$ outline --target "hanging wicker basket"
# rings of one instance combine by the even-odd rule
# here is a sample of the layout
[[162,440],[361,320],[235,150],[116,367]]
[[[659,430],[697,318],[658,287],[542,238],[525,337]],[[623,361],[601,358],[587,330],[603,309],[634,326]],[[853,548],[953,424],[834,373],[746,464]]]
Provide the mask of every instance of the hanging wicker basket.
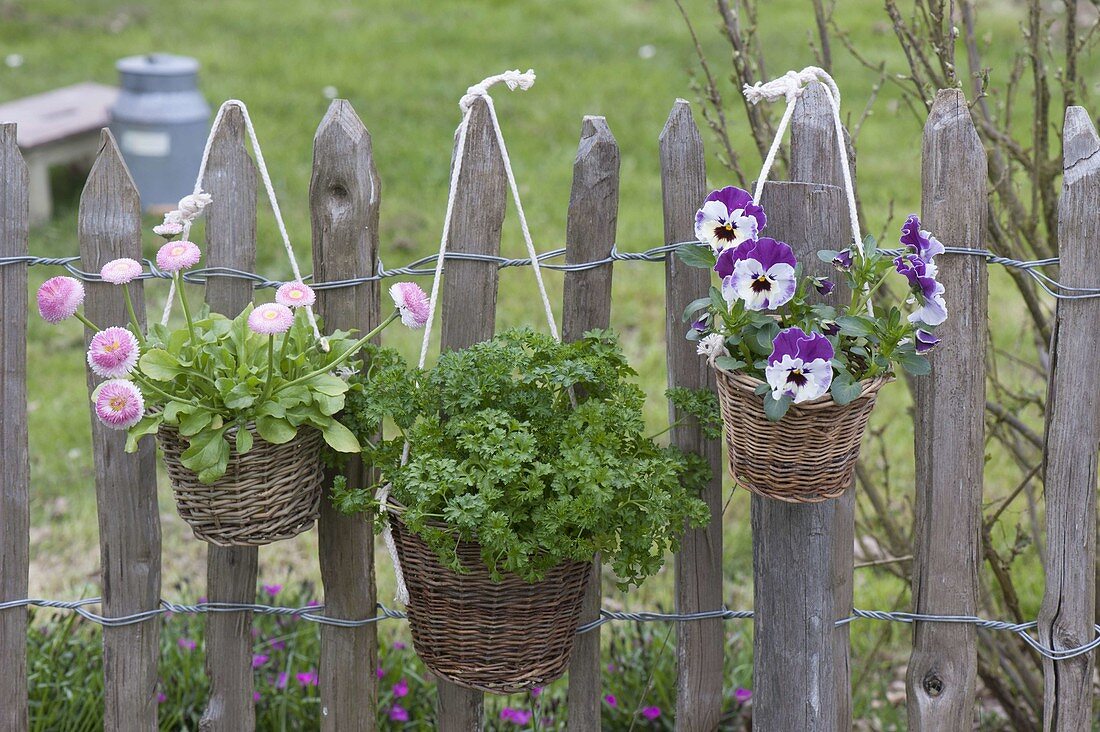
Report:
[[417,535],[409,531],[395,511],[389,517],[409,595],[407,613],[416,652],[431,672],[457,685],[494,694],[514,693],[545,685],[563,675],[569,664],[591,568],[590,562],[566,562],[548,571],[542,581],[530,583],[513,574],[505,574],[501,582],[493,582],[476,543],[459,542],[456,555],[468,572],[460,574],[443,565],[434,551]]
[[785,416],[778,422],[769,421],[764,412],[762,396],[754,393],[762,381],[741,373],[715,368],[731,476],[744,488],[759,495],[793,503],[814,503],[841,496],[851,484],[862,438],[878,392],[893,377],[880,377],[862,381],[862,394],[846,405],[837,405],[828,394],[790,407]]
[[312,428],[301,428],[296,437],[284,444],[274,445],[261,439],[250,424],[254,439],[253,449],[240,457],[234,447],[235,427],[226,432],[231,448],[226,474],[213,484],[201,484],[196,474],[181,464],[181,456],[188,445],[175,428],[163,424],[157,434],[180,515],[188,524],[197,538],[219,546],[261,546],[292,537],[310,529],[318,516],[323,476],[321,458],[322,433]]

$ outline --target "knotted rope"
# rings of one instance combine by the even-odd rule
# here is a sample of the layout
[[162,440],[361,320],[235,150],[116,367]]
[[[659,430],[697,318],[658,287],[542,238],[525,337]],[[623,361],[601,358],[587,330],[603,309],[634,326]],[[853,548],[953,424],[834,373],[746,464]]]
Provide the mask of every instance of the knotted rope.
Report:
[[[429,310],[422,341],[418,367],[422,370],[426,363],[438,299],[442,273],[462,168],[469,124],[474,103],[479,99],[485,102],[513,199],[524,240],[538,287],[549,329],[554,338],[560,340],[553,309],[545,288],[538,255],[527,222],[514,173],[501,128],[489,90],[494,84],[503,83],[511,90],[528,90],[534,83],[536,78],[532,69],[525,72],[511,70],[485,79],[469,88],[459,101],[462,119],[456,131],[457,137],[454,162],[450,178],[447,204],[429,301]],[[396,588],[395,599],[402,604],[408,604],[408,593],[389,520],[383,515],[382,536],[393,563]],[[375,494],[384,514],[388,512],[386,505],[392,485],[385,483]],[[402,465],[407,463],[410,446],[406,441],[402,454]]]

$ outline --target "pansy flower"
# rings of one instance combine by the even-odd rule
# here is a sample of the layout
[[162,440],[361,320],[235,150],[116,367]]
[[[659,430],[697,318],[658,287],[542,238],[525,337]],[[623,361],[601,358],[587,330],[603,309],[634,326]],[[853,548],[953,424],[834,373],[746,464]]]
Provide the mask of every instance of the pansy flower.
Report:
[[797,286],[795,269],[797,262],[791,246],[766,236],[759,239],[746,241],[720,254],[714,269],[722,279],[722,296],[728,304],[740,298],[745,301],[746,308],[750,310],[766,310],[775,309],[785,304],[794,296]]
[[925,354],[933,350],[940,343],[940,339],[935,337],[931,332],[923,329],[917,329],[915,335],[915,349],[917,354]]
[[767,382],[772,388],[773,399],[790,396],[795,404],[818,398],[829,391],[833,375],[831,360],[834,355],[833,346],[825,336],[819,333],[808,334],[796,327],[783,330],[773,339],[773,348],[765,372]]
[[832,260],[833,266],[840,271],[846,272],[851,270],[853,263],[853,256],[852,251],[850,249],[839,251]]
[[902,233],[899,241],[904,246],[912,250],[926,262],[930,263],[935,256],[944,253],[945,249],[943,244],[927,230],[922,230],[920,220],[916,214],[910,214],[902,226]]
[[915,323],[920,322],[930,326],[937,326],[947,319],[946,305],[943,296],[945,287],[935,279],[936,270],[935,266],[914,253],[906,253],[894,259],[896,270],[906,278],[914,295],[921,307],[915,312],[909,315],[908,320]]
[[710,193],[696,214],[695,229],[696,237],[702,242],[708,244],[716,255],[728,248],[749,239],[755,239],[760,231],[766,226],[766,217],[763,209],[755,203],[747,191],[731,186]]

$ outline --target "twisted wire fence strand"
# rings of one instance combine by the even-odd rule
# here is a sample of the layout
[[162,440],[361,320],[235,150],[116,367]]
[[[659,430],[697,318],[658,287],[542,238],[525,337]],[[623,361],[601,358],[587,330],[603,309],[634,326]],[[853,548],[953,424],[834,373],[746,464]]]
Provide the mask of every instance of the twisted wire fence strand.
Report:
[[[997,255],[985,248],[947,247],[945,253],[982,257],[990,264],[1021,270],[1029,276],[1050,296],[1059,300],[1091,299],[1100,297],[1100,286],[1078,287],[1063,284],[1041,270],[1059,264],[1058,257],[1035,260],[1018,260]],[[583,271],[620,261],[663,262],[669,253],[687,244],[703,245],[697,241],[687,241],[652,247],[643,251],[621,251],[614,245],[607,257],[579,263],[554,263],[550,261],[566,255],[564,246],[537,255],[538,265],[545,269],[564,272]],[[316,290],[340,289],[397,277],[427,277],[435,274],[434,267],[426,266],[436,261],[438,254],[432,254],[392,269],[386,269],[380,259],[375,275],[312,283],[312,275],[303,278]],[[257,288],[277,288],[286,281],[269,279],[261,274],[225,267],[208,267],[189,271],[184,276],[185,282],[202,285],[212,278],[228,278],[249,280]],[[101,281],[98,274],[79,269],[80,256],[42,257],[28,255],[0,257],[0,266],[19,264],[62,267],[71,275],[84,281]],[[493,262],[500,269],[532,265],[531,257],[511,258],[491,255],[447,252],[444,260]],[[138,279],[171,279],[171,274],[160,270],[152,260],[145,259],[147,270]],[[902,253],[900,249],[883,249],[884,254],[895,255]]]

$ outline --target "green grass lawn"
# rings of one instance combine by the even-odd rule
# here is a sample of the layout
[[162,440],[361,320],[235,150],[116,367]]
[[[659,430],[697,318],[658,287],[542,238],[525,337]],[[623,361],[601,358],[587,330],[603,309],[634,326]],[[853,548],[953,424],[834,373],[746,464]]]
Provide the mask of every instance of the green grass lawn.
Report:
[[[468,85],[507,68],[535,68],[539,82],[527,93],[496,91],[496,101],[537,247],[561,246],[574,157],[583,114],[605,114],[622,150],[619,249],[639,250],[663,243],[657,137],[676,97],[696,98],[688,78],[696,63],[684,25],[671,0],[573,0],[410,2],[378,0],[370,4],[330,0],[296,3],[226,0],[217,3],[121,2],[110,0],[0,0],[0,55],[20,54],[22,66],[0,66],[0,101],[90,79],[113,84],[115,59],[136,53],[166,51],[194,56],[202,62],[201,87],[212,105],[231,97],[243,99],[251,110],[294,242],[306,270],[310,247],[307,197],[313,133],[328,104],[326,86],[351,101],[371,132],[383,187],[381,213],[382,256],[388,267],[435,251],[442,222],[458,100]],[[31,318],[29,391],[33,515],[32,594],[63,596],[97,593],[97,530],[80,332],[74,327],[49,327]],[[886,86],[859,137],[858,184],[872,233],[895,232],[906,214],[919,209],[921,123]],[[616,268],[613,317],[649,396],[654,425],[665,415],[662,267],[625,262]],[[801,0],[772,0],[764,5],[761,30],[774,75],[815,62],[806,41],[813,17]],[[875,414],[874,424],[885,427],[897,509],[907,511],[912,499],[912,431],[907,390],[896,384]],[[746,494],[735,492],[725,514],[725,600],[731,608],[751,605],[751,551]],[[204,550],[175,515],[169,493],[162,490],[165,595],[179,577],[202,582]],[[886,58],[901,69],[896,43],[876,0],[850,0],[836,12],[870,58]],[[859,674],[860,662],[883,629],[859,623],[854,626],[857,714],[897,725],[894,709],[872,709],[899,671]],[[75,221],[79,184],[62,182],[54,221],[31,232],[31,253],[52,256],[76,253]],[[502,273],[497,326],[542,325],[530,269],[509,269]],[[288,578],[318,579],[313,534],[261,550],[261,577],[271,581]],[[1019,35],[1016,16],[1000,2],[983,7],[991,64],[1003,74]],[[857,607],[908,607],[907,589],[871,570],[857,570]],[[874,77],[836,48],[835,69],[847,114],[860,115]],[[1023,308],[1000,276],[993,281],[994,341],[1008,349],[1027,348],[1009,326]],[[717,17],[709,0],[686,1],[714,68],[724,77],[729,51],[716,31]],[[260,269],[275,279],[289,276],[269,207],[260,205]],[[609,590],[610,605],[672,608],[671,569],[628,597]],[[732,83],[722,87],[747,170],[758,164]],[[514,210],[508,210],[502,248],[505,255],[523,256]],[[895,660],[907,655],[908,628],[887,630]],[[390,329],[386,340],[412,355],[417,337]],[[709,183],[723,186],[729,179],[713,154],[708,157]],[[1037,611],[1042,576],[1037,575],[1024,601],[1028,612]],[[389,600],[389,567],[379,559],[381,598]],[[733,641],[743,648],[749,625],[730,626]],[[153,285],[149,297],[158,313],[167,287]],[[549,274],[551,297],[560,302],[561,277]],[[33,287],[55,272],[32,270]],[[149,232],[144,253],[153,254],[157,242]],[[703,137],[712,151],[718,148],[706,130]]]

